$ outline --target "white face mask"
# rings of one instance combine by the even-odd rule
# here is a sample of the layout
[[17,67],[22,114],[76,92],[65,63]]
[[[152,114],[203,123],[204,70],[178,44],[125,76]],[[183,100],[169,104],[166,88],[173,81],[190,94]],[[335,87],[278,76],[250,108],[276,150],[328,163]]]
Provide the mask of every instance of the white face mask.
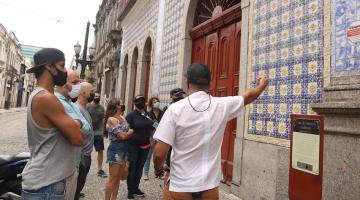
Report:
[[161,103],[157,102],[153,104],[153,108],[155,109],[159,109],[160,108],[160,104]]
[[69,94],[70,98],[75,98],[79,96],[81,91],[81,85],[79,84],[75,85],[72,85],[72,88],[70,92],[69,90],[68,96]]

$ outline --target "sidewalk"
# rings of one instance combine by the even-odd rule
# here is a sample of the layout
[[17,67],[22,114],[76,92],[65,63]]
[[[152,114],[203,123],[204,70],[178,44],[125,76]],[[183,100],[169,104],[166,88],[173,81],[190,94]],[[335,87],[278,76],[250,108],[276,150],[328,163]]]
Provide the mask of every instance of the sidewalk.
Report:
[[26,111],[27,107],[18,107],[16,108],[11,108],[7,110],[8,109],[0,109],[0,115],[5,114],[11,113],[18,112]]

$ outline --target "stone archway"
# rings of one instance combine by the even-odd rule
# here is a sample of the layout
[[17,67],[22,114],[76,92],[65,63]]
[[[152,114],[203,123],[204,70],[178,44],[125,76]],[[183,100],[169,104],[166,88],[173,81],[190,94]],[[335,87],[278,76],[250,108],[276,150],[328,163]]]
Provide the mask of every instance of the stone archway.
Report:
[[131,58],[131,62],[130,65],[131,65],[129,73],[127,75],[126,85],[128,86],[126,90],[127,91],[126,94],[125,99],[126,103],[127,111],[131,111],[133,108],[133,100],[135,96],[135,92],[136,84],[137,80],[136,79],[138,64],[138,47],[135,47],[132,54]]
[[147,99],[149,99],[148,96],[149,95],[151,71],[152,59],[152,48],[153,46],[152,41],[150,37],[148,37],[145,42],[142,57],[142,64],[141,77],[140,84],[141,82],[140,89],[140,93],[144,95]]
[[122,69],[122,79],[120,80],[121,82],[121,87],[120,92],[121,92],[120,96],[121,100],[125,101],[125,95],[127,81],[126,82],[127,78],[128,62],[128,54],[126,54],[124,58],[124,60],[123,65],[121,69]]

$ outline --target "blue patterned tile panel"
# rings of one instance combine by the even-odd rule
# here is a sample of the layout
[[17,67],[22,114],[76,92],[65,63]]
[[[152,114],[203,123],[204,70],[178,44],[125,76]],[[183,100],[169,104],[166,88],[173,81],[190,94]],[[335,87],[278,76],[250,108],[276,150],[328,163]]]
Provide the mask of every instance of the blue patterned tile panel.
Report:
[[[267,1],[259,0],[255,0],[254,4],[253,33],[252,65],[251,68],[254,79],[260,75],[266,75],[269,79],[269,85],[263,94],[251,106],[249,116],[249,134],[261,135],[284,139],[290,139],[290,114],[313,114],[309,103],[320,101],[323,87],[323,49],[324,45],[323,36],[324,32],[323,11],[323,0],[305,0],[301,1],[281,0],[271,0]],[[251,86],[255,86],[255,80],[253,80]]]
[[360,74],[360,41],[356,42],[350,40],[347,35],[349,28],[355,24],[360,23],[360,0],[332,0],[332,40],[332,52],[333,56],[332,61],[332,75],[337,76],[355,74]]

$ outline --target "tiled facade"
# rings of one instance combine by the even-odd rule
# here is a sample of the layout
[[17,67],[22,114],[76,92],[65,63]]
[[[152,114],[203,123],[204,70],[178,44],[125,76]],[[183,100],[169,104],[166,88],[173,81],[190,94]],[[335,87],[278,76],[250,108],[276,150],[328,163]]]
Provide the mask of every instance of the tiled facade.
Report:
[[[144,0],[145,4],[138,1],[138,2],[134,7],[130,13],[125,18],[123,21],[124,22],[122,26],[123,30],[123,45],[124,53],[129,53],[130,57],[133,49],[137,46],[139,42],[144,42],[148,35],[149,31],[154,31],[156,30],[158,15],[158,7],[159,5],[157,0]],[[143,48],[143,46],[138,46],[139,50]],[[140,8],[138,5],[140,3],[143,5]],[[134,20],[128,20],[132,18]]]
[[[146,40],[150,38],[151,44],[151,49],[149,50],[151,54],[150,71],[149,91],[152,96],[153,92],[151,90],[152,82],[150,77],[156,77],[155,71],[159,71],[154,69],[159,65],[154,62],[159,55],[154,53],[154,51],[156,44],[156,37],[158,20],[159,6],[159,1],[155,0],[146,0],[142,1],[137,1],[126,16],[125,16],[121,22],[123,34],[120,67],[121,78],[126,80],[120,80],[119,84],[124,84],[127,86],[120,85],[121,91],[124,95],[125,104],[128,109],[132,107],[133,96],[140,94],[144,95],[145,87],[145,69],[144,51]],[[134,58],[134,52],[137,48],[137,59]],[[135,61],[137,68],[135,75],[134,63]],[[127,56],[127,64],[124,62]],[[132,94],[134,90],[136,94]],[[135,77],[136,77],[136,81],[134,82]]]
[[360,74],[360,33],[358,30],[358,41],[351,41],[348,36],[348,28],[354,25],[359,27],[360,23],[360,0],[332,0],[331,4],[332,8],[332,52],[333,56],[332,61],[332,76],[349,75],[356,74]]
[[264,93],[254,104],[250,105],[249,113],[248,134],[252,134],[274,138],[286,139],[290,139],[290,114],[314,114],[310,106],[311,102],[320,102],[323,85],[323,72],[324,54],[323,50],[324,42],[323,37],[324,33],[323,16],[323,0],[306,0],[302,1],[280,0],[265,1],[259,0],[254,0],[252,6],[253,7],[250,25],[251,33],[250,46],[250,58],[248,67],[251,67],[251,74],[249,74],[250,87],[255,86],[256,77],[260,75],[266,75],[269,79],[269,85]]
[[160,88],[159,97],[162,103],[170,101],[169,100],[170,89],[181,86],[177,79],[179,65],[180,39],[181,19],[185,12],[184,9],[184,0],[166,0],[165,9],[165,16],[163,37],[162,54],[162,63],[160,71]]

